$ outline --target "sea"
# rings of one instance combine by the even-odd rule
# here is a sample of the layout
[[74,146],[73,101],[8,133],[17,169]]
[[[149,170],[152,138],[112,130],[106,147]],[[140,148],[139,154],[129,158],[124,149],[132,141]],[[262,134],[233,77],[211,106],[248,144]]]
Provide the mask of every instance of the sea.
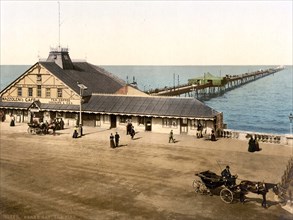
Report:
[[[284,70],[249,83],[204,102],[206,104],[219,112],[223,112],[224,117],[224,121],[228,129],[274,134],[289,134],[291,125],[288,114],[293,113],[293,79],[292,66],[285,66]],[[218,65],[208,66],[127,66],[120,65],[112,66],[105,66],[101,65],[101,67],[129,83],[136,82],[139,89],[145,92],[158,88],[170,87],[185,84],[192,78],[201,77],[206,73],[210,73],[216,76],[234,75],[252,72],[263,69],[273,68],[277,66],[222,66]],[[0,90],[2,90],[32,66],[30,65],[1,65]]]

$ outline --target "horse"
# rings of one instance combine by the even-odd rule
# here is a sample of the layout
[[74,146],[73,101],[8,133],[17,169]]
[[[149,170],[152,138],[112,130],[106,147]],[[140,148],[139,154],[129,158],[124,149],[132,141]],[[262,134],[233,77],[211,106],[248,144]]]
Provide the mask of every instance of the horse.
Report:
[[[262,203],[262,207],[266,208],[267,207],[266,196],[269,190],[268,184],[267,184],[264,182],[255,182],[246,180],[242,180],[239,185],[240,189],[240,202],[244,203],[245,197],[245,193],[246,195],[249,191],[250,192],[258,194],[261,194],[263,198]],[[277,185],[273,184],[273,187],[272,187],[275,194],[277,195],[278,191],[279,191]]]

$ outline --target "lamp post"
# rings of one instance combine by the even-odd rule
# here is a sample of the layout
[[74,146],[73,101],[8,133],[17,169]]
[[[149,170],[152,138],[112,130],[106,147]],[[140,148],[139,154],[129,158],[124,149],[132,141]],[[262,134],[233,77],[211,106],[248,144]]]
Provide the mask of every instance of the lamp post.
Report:
[[82,135],[82,99],[83,91],[87,89],[88,88],[84,85],[78,82],[77,83],[77,84],[80,89],[80,104],[79,119],[79,128],[80,132],[79,132],[80,134],[80,138]]
[[292,135],[292,130],[293,116],[291,112],[289,116],[290,126],[290,135]]
[[291,112],[289,116],[290,126],[290,133],[291,147],[291,156],[293,156],[293,152],[292,139],[293,138],[292,135],[292,130],[293,116]]

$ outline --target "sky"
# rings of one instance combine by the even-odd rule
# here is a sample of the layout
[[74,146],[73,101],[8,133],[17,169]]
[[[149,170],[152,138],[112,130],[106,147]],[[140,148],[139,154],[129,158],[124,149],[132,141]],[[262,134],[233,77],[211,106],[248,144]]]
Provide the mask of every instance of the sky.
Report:
[[222,1],[218,0],[210,1],[60,1],[60,16],[59,18],[58,1],[11,1],[1,0],[1,50],[0,65],[31,65],[38,62],[39,58],[47,58],[51,47],[59,46],[59,25],[60,27],[60,45],[69,49],[71,59],[85,59],[90,63],[98,65],[292,65],[293,58],[292,31],[293,12],[292,0],[252,1]]

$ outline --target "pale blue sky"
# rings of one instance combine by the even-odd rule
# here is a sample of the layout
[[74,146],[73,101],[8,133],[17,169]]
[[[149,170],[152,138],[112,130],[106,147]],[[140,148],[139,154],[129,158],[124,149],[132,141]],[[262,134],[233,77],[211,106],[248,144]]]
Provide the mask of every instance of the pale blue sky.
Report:
[[[99,65],[267,65],[292,65],[292,0],[286,1],[138,1],[60,1],[61,13],[61,45],[69,48],[71,59],[82,59],[87,58],[88,62]],[[1,1],[1,64],[35,64],[38,60],[38,55],[43,58],[47,58],[50,47],[58,47],[58,1]]]

